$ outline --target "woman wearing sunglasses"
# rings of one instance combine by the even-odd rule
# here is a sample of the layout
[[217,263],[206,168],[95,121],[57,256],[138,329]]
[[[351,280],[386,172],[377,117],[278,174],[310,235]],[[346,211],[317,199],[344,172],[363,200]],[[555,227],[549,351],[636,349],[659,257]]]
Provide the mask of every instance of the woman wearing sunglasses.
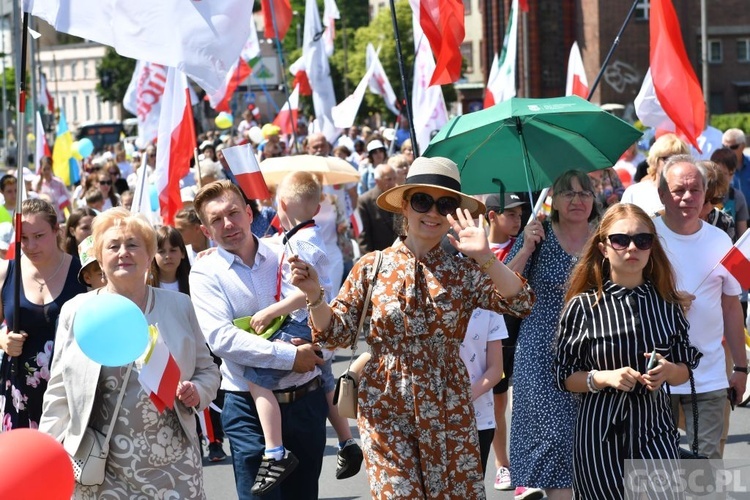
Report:
[[555,367],[558,389],[583,394],[575,427],[573,488],[576,498],[615,500],[624,496],[624,460],[629,459],[655,461],[678,458],[679,435],[674,424],[669,397],[660,387],[665,383],[672,385],[684,383],[688,378],[688,366],[695,367],[701,354],[689,344],[688,325],[684,312],[689,303],[687,296],[677,291],[671,265],[657,237],[653,222],[641,208],[631,204],[618,204],[607,211],[597,231],[587,243],[579,262],[573,271],[559,328]]
[[[355,265],[331,306],[324,302],[316,272],[304,262],[292,257],[293,283],[306,293],[314,339],[328,348],[349,347],[362,315],[366,315],[364,334],[372,355],[362,374],[359,389],[359,425],[372,498],[485,498],[475,418],[471,402],[471,384],[458,352],[472,313],[477,308],[520,316],[528,314],[535,297],[523,279],[504,266],[491,252],[484,232],[472,219],[484,214],[484,204],[462,193],[457,165],[446,158],[417,158],[412,165],[404,183],[381,194],[376,203],[383,209],[404,216],[405,236],[382,252],[382,262],[374,278],[375,252],[363,256]],[[454,247],[469,258],[450,257],[439,244],[451,227],[458,237],[447,236]],[[370,305],[364,303],[369,284],[374,286]]]
[[119,195],[116,194],[113,188],[113,181],[108,171],[102,170],[97,175],[97,186],[104,198],[104,204],[102,210],[103,211],[120,205]]

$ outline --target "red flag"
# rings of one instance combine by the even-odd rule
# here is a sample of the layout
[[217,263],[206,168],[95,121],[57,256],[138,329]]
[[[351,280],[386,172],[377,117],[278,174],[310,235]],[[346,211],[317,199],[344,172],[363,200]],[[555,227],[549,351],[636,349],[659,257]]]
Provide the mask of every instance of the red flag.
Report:
[[420,0],[420,12],[419,17],[420,25],[429,42],[436,61],[436,67],[429,85],[454,83],[460,77],[463,58],[460,51],[460,46],[465,37],[464,22],[464,8],[462,0]]
[[149,325],[150,345],[138,377],[140,383],[157,409],[161,413],[167,408],[174,409],[174,402],[181,375],[179,367],[159,333],[157,326]]
[[722,259],[720,263],[738,280],[742,288],[746,289],[750,288],[750,232],[746,231],[730,250]]
[[209,96],[209,101],[212,107],[217,111],[230,112],[229,104],[237,87],[250,76],[252,70],[247,62],[240,58],[230,71],[227,74],[227,78],[224,83],[224,88],[217,93]]
[[[261,2],[265,28],[264,33],[265,38],[277,38],[283,40],[291,24],[293,13],[289,0],[263,0]],[[278,29],[278,37],[274,33]],[[274,28],[274,17],[275,19],[275,31]]]
[[273,125],[279,126],[281,134],[289,135],[293,134],[297,124],[298,119],[299,97],[300,91],[299,86],[296,86],[291,94],[287,103],[285,103],[274,120],[273,121]]
[[574,42],[571,48],[568,63],[566,87],[566,95],[576,95],[586,99],[588,96],[589,90],[588,83],[580,51],[577,42]]
[[679,22],[671,0],[652,0],[650,16],[650,71],[656,95],[661,106],[674,124],[677,132],[685,137],[698,149],[697,139],[705,128],[705,104],[700,83],[687,56],[681,33]]
[[40,77],[40,92],[38,96],[38,104],[46,109],[49,114],[54,114],[55,107],[53,98],[51,94],[48,89],[46,76],[43,72]]
[[527,12],[529,11],[529,5],[528,0],[519,0],[519,6],[522,12]]
[[355,210],[350,217],[350,222],[352,229],[353,235],[356,239],[361,232],[363,225],[359,211]]
[[158,132],[158,142],[156,162],[154,173],[154,184],[159,195],[160,210],[163,224],[173,226],[175,214],[183,207],[180,191],[180,180],[188,174],[190,164],[196,144],[196,138],[189,89],[185,74],[173,68],[169,68],[162,103]]
[[248,143],[243,145],[226,148],[222,150],[225,162],[231,171],[245,195],[249,199],[255,199],[262,200],[270,198],[271,196],[258,165],[255,154],[251,145]]

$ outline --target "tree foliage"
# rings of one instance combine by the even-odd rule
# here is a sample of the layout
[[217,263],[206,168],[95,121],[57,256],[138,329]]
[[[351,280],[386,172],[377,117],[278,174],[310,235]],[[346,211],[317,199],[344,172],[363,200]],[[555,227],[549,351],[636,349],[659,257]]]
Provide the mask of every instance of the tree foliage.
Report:
[[112,48],[107,48],[105,55],[97,66],[97,70],[100,80],[96,87],[97,93],[102,100],[119,104],[123,101],[124,96],[134,71],[136,63],[134,59],[127,58],[120,55]]

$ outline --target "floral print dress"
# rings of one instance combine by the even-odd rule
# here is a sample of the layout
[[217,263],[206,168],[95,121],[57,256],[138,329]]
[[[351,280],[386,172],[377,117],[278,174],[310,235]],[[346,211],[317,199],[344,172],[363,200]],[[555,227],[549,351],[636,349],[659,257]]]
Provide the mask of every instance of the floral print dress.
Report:
[[[20,299],[21,311],[20,326],[28,335],[20,356],[16,358],[11,358],[1,352],[2,360],[0,367],[0,432],[7,431],[16,428],[37,428],[42,412],[42,401],[49,379],[57,321],[61,307],[68,300],[78,294],[87,291],[77,280],[80,264],[78,257],[73,257],[61,293],[52,302],[42,305],[34,304],[27,299],[22,285]],[[2,295],[3,309],[7,324],[12,326],[14,318],[13,280],[16,272],[15,262],[10,261],[5,282],[2,287]]]
[[[367,472],[373,498],[485,498],[477,433],[471,399],[468,373],[459,355],[460,345],[474,309],[479,308],[522,316],[529,313],[535,298],[527,284],[514,298],[506,299],[497,293],[491,280],[472,260],[450,256],[438,245],[418,261],[403,242],[384,250],[363,330],[372,355],[363,372],[360,383],[358,424],[364,449]],[[366,291],[372,277],[375,254],[371,252],[357,262],[332,305],[334,314],[330,327],[324,331],[313,330],[314,339],[329,347],[349,347],[363,310]]]

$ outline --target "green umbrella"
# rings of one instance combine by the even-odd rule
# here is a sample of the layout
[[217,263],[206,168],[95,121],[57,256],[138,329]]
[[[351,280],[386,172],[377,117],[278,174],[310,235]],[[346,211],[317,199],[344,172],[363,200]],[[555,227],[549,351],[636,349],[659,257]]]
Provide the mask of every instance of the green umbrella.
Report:
[[442,156],[455,161],[460,169],[462,191],[468,194],[480,194],[501,191],[518,192],[539,190],[551,186],[559,175],[570,169],[592,171],[613,166],[623,152],[643,134],[620,119],[577,96],[564,97],[540,99],[512,98],[487,109],[453,118],[435,136],[424,153],[426,157]]

